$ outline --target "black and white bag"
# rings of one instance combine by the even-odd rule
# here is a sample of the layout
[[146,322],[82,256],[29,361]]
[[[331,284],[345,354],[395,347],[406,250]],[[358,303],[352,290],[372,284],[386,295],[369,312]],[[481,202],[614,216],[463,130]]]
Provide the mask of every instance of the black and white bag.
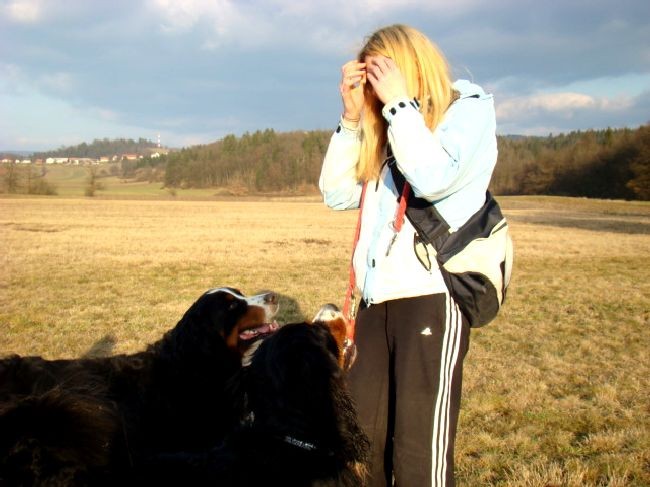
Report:
[[504,301],[510,280],[513,260],[513,248],[508,225],[497,202],[488,191],[484,205],[459,228],[453,231],[432,203],[424,199],[415,197],[410,191],[403,191],[408,184],[398,169],[394,159],[390,157],[389,166],[398,191],[402,196],[407,195],[406,215],[416,231],[414,238],[414,251],[422,264],[428,271],[437,262],[449,291],[472,327],[484,326],[495,318]]

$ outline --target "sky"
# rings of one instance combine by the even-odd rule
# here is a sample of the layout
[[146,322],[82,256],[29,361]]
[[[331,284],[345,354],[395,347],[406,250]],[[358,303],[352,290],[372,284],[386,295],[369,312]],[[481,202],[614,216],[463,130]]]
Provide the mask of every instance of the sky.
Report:
[[439,46],[449,60],[455,79],[469,79],[494,94],[499,134],[545,135],[581,130],[640,126],[650,122],[650,0],[453,0],[327,0],[0,0],[0,150],[47,150],[108,137],[156,139],[159,133],[164,146],[180,147],[213,142],[229,135],[271,128],[279,132],[335,128],[342,109],[338,89],[341,65],[355,56],[366,37],[379,27],[397,23],[408,24],[422,31]]

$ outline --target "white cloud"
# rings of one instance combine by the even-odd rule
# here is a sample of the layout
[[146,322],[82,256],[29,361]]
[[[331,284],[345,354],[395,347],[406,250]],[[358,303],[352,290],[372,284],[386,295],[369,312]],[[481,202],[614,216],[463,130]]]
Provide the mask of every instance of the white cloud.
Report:
[[95,111],[99,119],[112,122],[117,121],[118,121],[120,117],[118,113],[112,110],[103,108],[96,108]]
[[38,84],[48,92],[51,92],[61,94],[71,94],[74,90],[76,84],[72,74],[65,72],[55,72],[43,75],[39,80]]
[[496,108],[497,118],[507,122],[513,120],[528,118],[535,114],[545,113],[570,118],[578,111],[593,109],[609,111],[623,110],[631,105],[632,99],[628,97],[609,98],[605,97],[596,97],[581,93],[569,92],[536,94],[507,99],[497,104]]
[[3,9],[6,16],[12,21],[19,23],[33,24],[41,20],[43,12],[42,11],[42,5],[40,1],[36,0],[15,0],[8,3]]
[[0,93],[15,94],[38,93],[47,93],[59,95],[72,95],[78,87],[73,75],[69,73],[61,71],[44,73],[36,77],[31,75],[20,67],[14,64],[0,64]]
[[245,48],[308,48],[316,51],[332,53],[355,52],[365,37],[379,26],[402,21],[395,13],[408,11],[420,14],[435,12],[440,17],[447,17],[479,4],[479,0],[460,0],[452,7],[440,0],[407,0],[399,2],[392,0],[364,0],[356,2],[341,0],[298,2],[294,0],[274,0],[263,2],[237,2],[233,0],[147,0],[151,12],[161,20],[159,27],[163,33],[177,35],[195,33],[199,34],[199,45],[202,49],[215,50],[227,45]]
[[160,28],[163,33],[174,35],[181,35],[198,32],[200,41],[198,47],[204,50],[216,50],[226,45],[235,45],[241,47],[255,47],[277,43],[278,40],[287,37],[281,35],[281,28],[261,6],[238,4],[230,0],[149,0],[149,7],[161,20]]
[[497,95],[496,111],[499,133],[515,133],[525,135],[543,135],[581,129],[612,127],[637,126],[648,122],[646,97],[650,93],[646,92],[633,96],[626,95],[612,96],[595,96],[577,92],[539,93],[531,95],[508,98],[500,102]]
[[[606,0],[592,0],[588,15],[584,14],[584,0],[542,4],[501,0],[489,4],[475,0],[320,0],[81,0],[0,0],[0,46],[5,47],[0,64],[0,100],[14,100],[13,104],[0,103],[5,119],[22,129],[0,127],[0,138],[10,129],[18,135],[38,132],[35,127],[41,122],[43,133],[77,132],[77,137],[112,135],[125,122],[150,131],[169,130],[168,139],[189,135],[196,139],[269,127],[281,130],[328,127],[338,115],[340,104],[338,89],[339,66],[358,51],[367,35],[384,24],[405,23],[420,29],[441,46],[453,64],[455,77],[471,79],[495,93],[501,133],[544,133],[611,126],[634,126],[647,121],[649,112],[650,54],[647,21],[650,3],[637,0],[612,5]],[[55,98],[66,106],[57,111],[70,115],[53,120],[42,115]],[[213,113],[232,114],[237,119],[212,120]]]
[[192,29],[197,25],[204,22],[212,26],[214,31],[224,36],[232,32],[232,27],[241,23],[241,14],[233,2],[229,0],[150,0],[150,7],[162,17],[163,21],[161,27],[164,32],[173,33],[181,33]]
[[[400,10],[409,9],[423,11],[435,11],[445,15],[455,14],[469,9],[477,5],[483,4],[480,0],[457,0],[453,2],[449,2],[445,0],[403,0],[399,1],[393,0],[364,0],[361,4],[364,11],[377,12],[390,12]],[[349,2],[342,0],[341,5],[349,5]]]
[[64,145],[75,145],[85,141],[89,142],[95,138],[106,137],[112,138],[121,137],[137,138],[142,137],[155,138],[156,128],[135,124],[125,123],[118,114],[104,108],[77,105],[38,93],[8,96],[0,93],[0,105],[11,113],[12,117],[0,117],[0,148],[7,150],[48,150]]
[[315,0],[300,2],[293,0],[276,0],[269,3],[280,9],[281,14],[302,15],[333,16],[343,19],[359,18],[370,15],[385,15],[400,11],[410,10],[424,12],[437,11],[445,14],[466,10],[481,4],[481,0],[457,0],[452,3],[445,0],[359,0],[352,2],[348,0]]
[[20,93],[23,86],[24,77],[21,68],[15,64],[0,64],[0,93]]

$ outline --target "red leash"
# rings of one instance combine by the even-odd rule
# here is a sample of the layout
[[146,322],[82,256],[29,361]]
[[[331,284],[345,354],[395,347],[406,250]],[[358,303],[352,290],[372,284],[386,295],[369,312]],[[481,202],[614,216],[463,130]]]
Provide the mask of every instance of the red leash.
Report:
[[396,236],[400,232],[404,222],[404,218],[407,205],[410,188],[409,183],[405,181],[404,184],[398,208],[396,212],[395,218],[392,226]]
[[[352,255],[350,261],[349,281],[343,308],[343,315],[347,318],[348,322],[347,336],[348,340],[353,341],[355,332],[356,306],[356,300],[354,294],[356,283],[356,276],[353,263],[354,255],[360,234],[363,208],[367,183],[364,183],[361,194],[360,201],[359,212],[352,249]],[[394,235],[389,245],[387,255],[402,228],[410,189],[409,183],[405,181],[393,224]]]
[[356,283],[356,274],[355,274],[353,262],[355,250],[359,240],[364,202],[367,183],[363,184],[360,200],[359,213],[354,238],[350,263],[349,281],[343,308],[343,314],[348,321],[347,338],[353,341],[355,328],[356,308],[356,304],[354,294]]

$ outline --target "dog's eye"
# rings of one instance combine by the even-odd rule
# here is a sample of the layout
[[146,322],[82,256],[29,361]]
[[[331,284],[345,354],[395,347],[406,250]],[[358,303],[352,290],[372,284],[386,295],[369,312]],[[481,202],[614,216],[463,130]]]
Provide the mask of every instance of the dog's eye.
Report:
[[234,301],[228,306],[228,310],[230,311],[235,310],[238,306],[239,305],[238,301]]

